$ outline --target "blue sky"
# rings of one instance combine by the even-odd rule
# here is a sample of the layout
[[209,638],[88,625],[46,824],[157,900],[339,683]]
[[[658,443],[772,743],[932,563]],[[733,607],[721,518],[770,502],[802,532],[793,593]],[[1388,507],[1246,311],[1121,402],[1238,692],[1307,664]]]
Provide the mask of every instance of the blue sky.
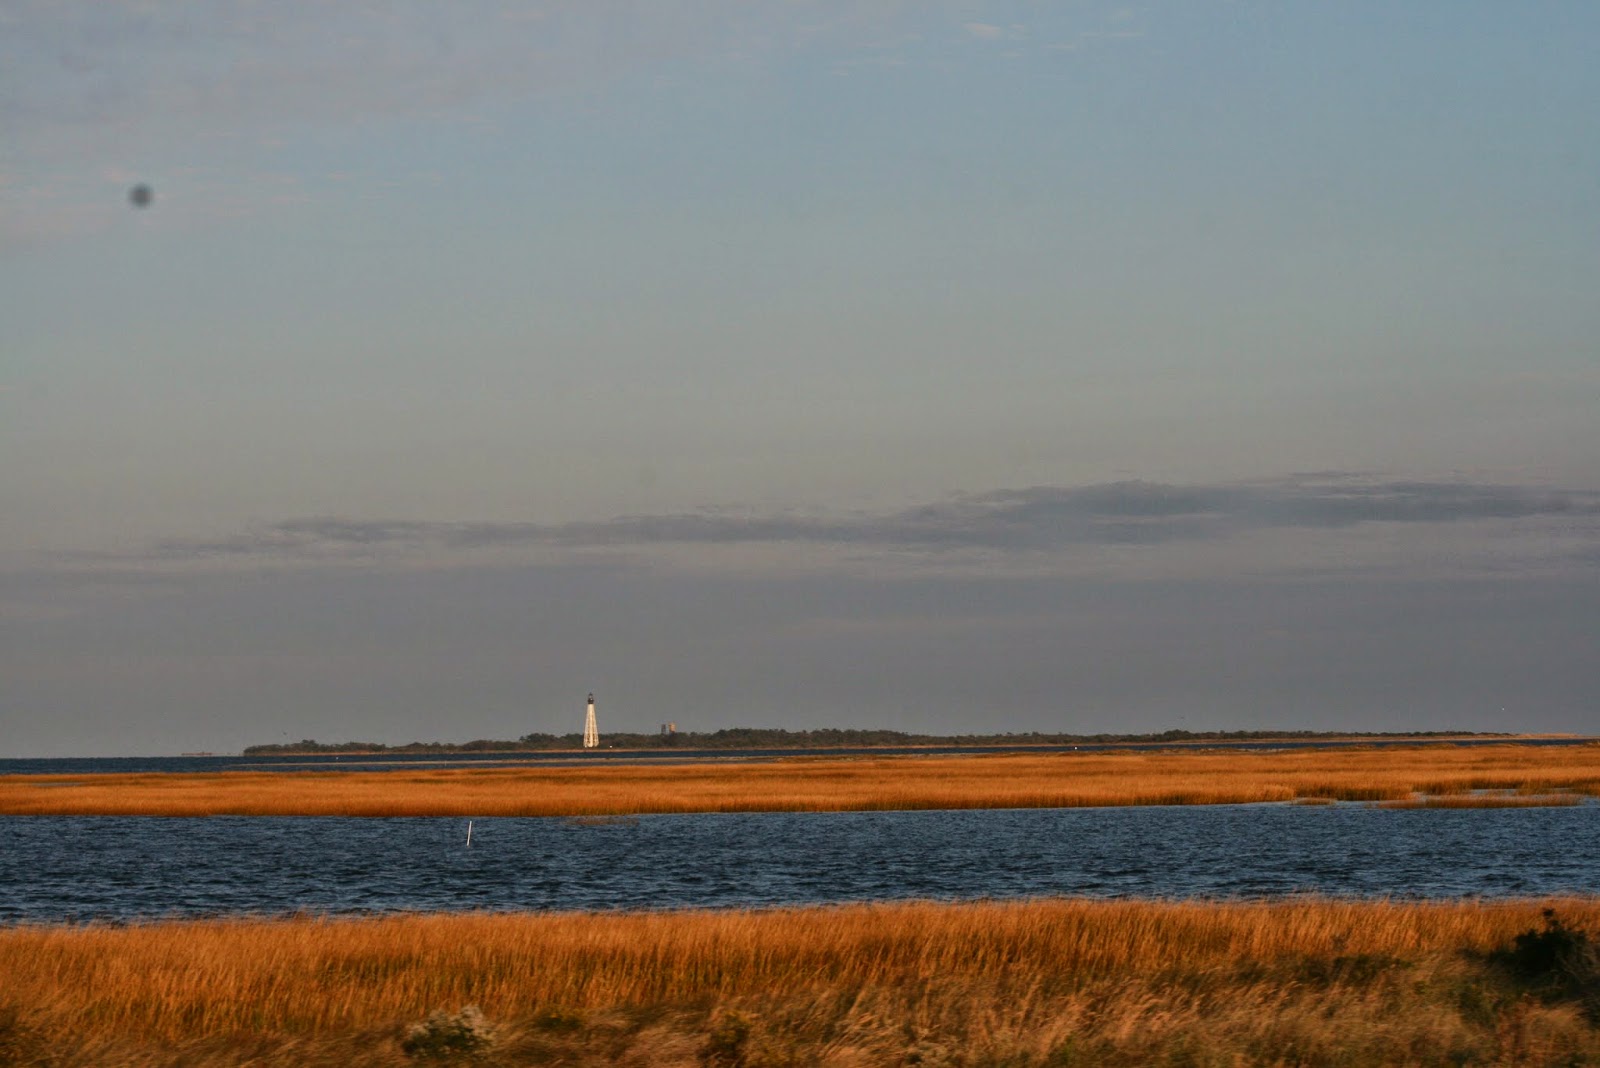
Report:
[[[454,739],[573,729],[592,688],[615,729],[757,725],[1046,730],[1270,727],[1589,730],[1597,670],[1583,665],[1600,564],[1600,301],[1600,12],[1585,4],[636,3],[385,5],[129,3],[0,3],[0,675],[0,744],[16,755],[228,749],[278,736]],[[140,181],[156,194],[141,211],[126,196]]]

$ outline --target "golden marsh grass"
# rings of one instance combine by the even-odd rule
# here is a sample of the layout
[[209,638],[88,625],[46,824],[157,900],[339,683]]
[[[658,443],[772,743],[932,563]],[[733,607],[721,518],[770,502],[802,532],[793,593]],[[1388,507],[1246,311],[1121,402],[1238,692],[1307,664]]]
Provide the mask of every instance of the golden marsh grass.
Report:
[[[140,925],[0,928],[0,1061],[61,1065],[404,1064],[404,1029],[434,1010],[476,1005],[499,1030],[488,1064],[762,1065],[1571,1064],[1600,1056],[1600,1039],[1577,1005],[1539,998],[1498,972],[1485,956],[1539,923],[1541,903],[1356,903],[1308,899],[1270,903],[1046,902],[878,905],[740,912],[422,915],[366,919],[227,920]],[[1600,927],[1600,901],[1548,902],[1576,929]]]
[[368,772],[252,772],[0,777],[0,814],[126,815],[537,816],[593,816],[649,813],[1071,807],[1332,800],[1406,803],[1429,797],[1456,806],[1569,803],[1574,796],[1600,794],[1600,744],[1538,747],[1511,744],[1467,747],[1435,744],[1399,747],[1265,751],[1161,751],[896,757],[783,759],[766,762],[462,768]]

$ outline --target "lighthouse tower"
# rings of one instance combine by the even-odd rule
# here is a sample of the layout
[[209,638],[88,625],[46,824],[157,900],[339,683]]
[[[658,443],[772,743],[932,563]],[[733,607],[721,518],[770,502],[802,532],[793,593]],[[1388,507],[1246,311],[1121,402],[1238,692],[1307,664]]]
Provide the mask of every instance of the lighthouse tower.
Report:
[[596,708],[594,696],[591,692],[588,697],[583,738],[583,748],[596,748],[598,744],[598,733],[596,717]]

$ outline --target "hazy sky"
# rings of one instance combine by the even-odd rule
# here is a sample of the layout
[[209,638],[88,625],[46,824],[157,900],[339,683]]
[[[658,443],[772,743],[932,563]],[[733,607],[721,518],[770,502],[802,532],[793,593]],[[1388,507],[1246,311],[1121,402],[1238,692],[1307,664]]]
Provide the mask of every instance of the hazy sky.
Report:
[[931,732],[1251,728],[1596,730],[1600,655],[1600,6],[1583,2],[626,2],[395,4],[0,0],[0,756],[153,753],[292,739],[451,740],[577,730],[591,689],[605,729],[876,726]]

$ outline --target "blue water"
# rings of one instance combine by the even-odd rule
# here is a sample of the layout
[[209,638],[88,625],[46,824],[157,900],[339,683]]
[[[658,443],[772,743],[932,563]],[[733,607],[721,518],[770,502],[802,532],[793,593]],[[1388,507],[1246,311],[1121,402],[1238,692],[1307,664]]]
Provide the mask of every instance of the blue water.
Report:
[[465,843],[466,821],[457,819],[0,817],[0,922],[48,922],[293,912],[359,913],[410,910],[722,907],[916,898],[959,899],[1073,895],[1096,897],[1257,897],[1309,892],[1338,896],[1415,898],[1510,897],[1600,893],[1600,804],[1543,809],[1394,810],[1355,806],[1226,806],[1051,810],[665,815],[587,822],[549,817],[476,820],[470,849]]

